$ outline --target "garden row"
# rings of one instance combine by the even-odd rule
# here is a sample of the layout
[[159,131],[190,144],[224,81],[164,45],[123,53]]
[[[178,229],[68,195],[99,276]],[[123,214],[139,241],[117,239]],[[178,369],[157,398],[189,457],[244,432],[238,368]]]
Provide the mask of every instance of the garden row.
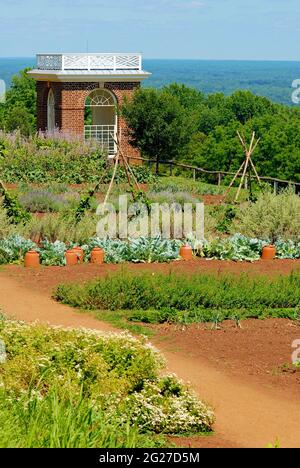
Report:
[[[38,254],[38,263],[47,266],[63,266],[67,264],[76,264],[82,261],[89,262],[94,255],[94,263],[112,263],[116,264],[127,262],[141,263],[166,262],[179,259],[180,255],[185,258],[186,249],[189,259],[192,255],[192,251],[183,247],[184,241],[163,239],[159,237],[153,238],[139,238],[126,241],[94,238],[89,239],[86,244],[79,247],[72,243],[67,244],[59,241],[52,242],[45,240],[39,245],[18,235],[15,235],[5,239],[0,239],[0,264],[17,263],[23,262],[26,252],[33,251]],[[257,239],[250,239],[237,233],[234,237],[222,239],[216,239],[212,241],[199,241],[191,239],[188,245],[192,246],[194,255],[205,258],[214,259],[240,261],[255,261],[260,259],[264,248],[268,248],[269,242]],[[300,243],[290,241],[286,242],[279,240],[275,244],[277,258],[284,259],[300,259]],[[100,249],[105,252],[100,254],[100,261],[96,260],[96,249]],[[77,255],[75,250],[77,247]]]
[[0,447],[9,447],[78,448],[154,447],[163,445],[165,441],[156,435],[167,434],[202,433],[211,431],[214,418],[212,410],[198,399],[174,376],[160,376],[165,364],[160,355],[150,345],[127,334],[102,335],[91,331],[73,331],[8,321],[2,318],[0,322],[0,337],[6,349],[6,354],[1,353],[0,370]]
[[[84,142],[81,140],[67,140],[64,138],[46,138],[43,136],[33,136],[29,138],[22,137],[19,133],[9,134],[0,131],[0,168],[1,178],[4,182],[11,183],[39,183],[43,184],[52,182],[56,183],[73,184],[92,183],[99,182],[99,178],[103,179],[103,183],[107,183],[111,180],[112,169],[107,168],[107,159],[99,148],[98,142]],[[152,179],[153,177],[148,169],[142,166],[133,168],[135,175],[141,183],[145,183]],[[126,180],[125,172],[122,168],[118,171],[117,178],[118,182]]]
[[64,303],[82,309],[100,311],[98,317],[105,318],[105,311],[121,311],[121,315],[131,321],[142,321],[147,323],[178,322],[217,322],[227,319],[233,319],[239,321],[246,318],[255,318],[278,317],[298,320],[300,316],[300,273],[293,273],[288,276],[276,277],[272,279],[265,276],[256,277],[245,275],[240,276],[220,274],[185,275],[172,273],[167,275],[143,273],[136,275],[126,272],[122,272],[92,281],[83,285],[75,284],[60,285],[55,292],[55,298]]

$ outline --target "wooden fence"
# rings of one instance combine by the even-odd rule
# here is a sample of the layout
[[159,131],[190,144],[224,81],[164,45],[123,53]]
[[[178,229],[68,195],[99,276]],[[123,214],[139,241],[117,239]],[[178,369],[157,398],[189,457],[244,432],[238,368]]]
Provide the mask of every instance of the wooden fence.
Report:
[[[197,174],[206,174],[215,176],[217,185],[221,187],[222,180],[224,176],[233,176],[237,173],[225,171],[217,171],[209,170],[190,165],[174,162],[176,161],[159,161],[159,165],[169,166],[169,170],[170,176],[172,176],[174,167],[176,167],[190,171],[194,180],[198,179],[197,178]],[[259,176],[262,181],[270,182],[273,186],[275,194],[281,185],[290,186],[294,187],[296,192],[300,192],[300,182],[297,182],[264,176]],[[132,160],[146,162],[151,169],[152,164],[156,164],[156,160],[143,158],[133,157],[127,157],[129,162]],[[249,177],[247,174],[245,181],[245,188],[248,188]],[[254,175],[250,179],[257,179]]]

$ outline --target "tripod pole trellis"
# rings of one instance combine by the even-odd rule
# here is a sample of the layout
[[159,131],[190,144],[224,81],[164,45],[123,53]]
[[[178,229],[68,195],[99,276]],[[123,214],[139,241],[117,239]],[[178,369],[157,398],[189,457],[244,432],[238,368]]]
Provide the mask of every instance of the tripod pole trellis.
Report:
[[120,158],[122,161],[124,166],[127,179],[132,192],[133,197],[134,199],[134,184],[136,188],[140,193],[140,186],[122,150],[119,142],[119,138],[111,134],[111,135],[118,150],[115,159],[114,169],[110,183],[104,200],[104,205],[106,204],[109,198],[112,189],[116,174],[118,168],[120,163]]
[[[245,153],[245,159],[240,167],[234,176],[226,192],[225,197],[227,197],[234,183],[241,173],[242,172],[241,180],[235,197],[235,201],[237,203],[246,175],[248,169],[250,173],[250,168],[249,164],[250,164],[254,172],[259,184],[261,182],[258,174],[254,164],[252,160],[252,156],[260,140],[260,139],[255,140],[255,132],[253,132],[249,148],[247,147],[244,136],[243,138],[238,130],[237,134]],[[250,181],[251,183],[251,174],[249,174]]]

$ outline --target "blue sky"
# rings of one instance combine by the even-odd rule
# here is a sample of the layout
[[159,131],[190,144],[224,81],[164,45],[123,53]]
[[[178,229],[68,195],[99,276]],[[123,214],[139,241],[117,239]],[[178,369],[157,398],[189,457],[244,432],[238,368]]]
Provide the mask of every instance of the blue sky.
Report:
[[281,60],[300,60],[300,21],[299,0],[117,0],[0,0],[0,56],[32,56],[39,52],[85,52],[88,48],[90,52],[142,52],[146,58],[238,59]]

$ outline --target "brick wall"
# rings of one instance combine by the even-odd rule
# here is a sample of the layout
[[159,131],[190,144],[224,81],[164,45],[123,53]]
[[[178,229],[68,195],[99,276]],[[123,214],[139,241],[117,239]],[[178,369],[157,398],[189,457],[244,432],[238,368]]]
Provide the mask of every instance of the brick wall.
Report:
[[44,82],[37,82],[36,86],[37,94],[37,130],[45,131],[47,126],[47,102],[48,94],[49,90],[48,83]]
[[[109,83],[109,82],[104,85],[105,88],[110,90],[116,96],[117,100],[119,106],[121,106],[125,98],[129,99],[132,98],[133,94],[136,89],[140,87],[140,83],[133,82],[131,83],[122,82],[116,83],[113,82]],[[118,133],[120,137],[120,144],[122,152],[127,156],[140,157],[140,151],[132,146],[130,143],[129,132],[128,126],[123,118],[119,116],[118,119]],[[132,164],[136,163],[133,159],[131,162]]]
[[[37,82],[37,120],[38,130],[45,131],[47,128],[47,103],[49,90],[52,89],[55,97],[55,115],[56,125],[63,133],[76,135],[84,137],[84,117],[85,101],[90,92],[99,87],[99,83],[71,82],[62,83],[46,82]],[[108,82],[104,84],[104,88],[110,90],[116,98],[118,105],[122,105],[124,98],[131,98],[135,89],[139,87],[141,83],[135,82]],[[123,118],[118,117],[118,133],[120,136],[120,142],[121,148],[126,156],[140,157],[140,152],[131,146],[127,125]]]

